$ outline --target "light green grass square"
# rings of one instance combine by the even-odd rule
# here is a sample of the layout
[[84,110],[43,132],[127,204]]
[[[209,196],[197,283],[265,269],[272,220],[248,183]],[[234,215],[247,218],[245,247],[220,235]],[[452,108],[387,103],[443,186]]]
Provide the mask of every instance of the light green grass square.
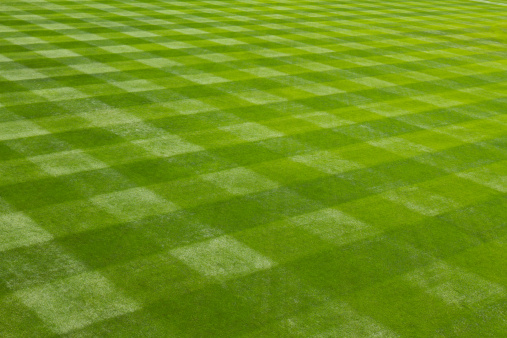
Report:
[[39,166],[46,172],[51,175],[56,176],[65,175],[85,171],[99,169],[108,167],[108,165],[79,150],[74,151],[64,152],[32,157],[28,159]]
[[114,317],[138,310],[140,306],[132,300],[124,296],[106,279],[97,272],[89,272],[37,287],[18,291],[15,295],[27,306],[31,309],[57,334],[63,334],[89,325],[95,322]]
[[94,62],[96,63],[94,63],[81,64],[71,65],[71,67],[83,73],[88,74],[94,74],[105,73],[116,72],[119,70],[106,64]]
[[164,89],[164,87],[153,83],[147,80],[146,80],[138,79],[140,80],[123,81],[119,82],[115,82],[114,85],[128,92],[140,92],[144,91],[155,90]]
[[295,156],[291,158],[292,161],[304,164],[310,167],[315,168],[325,173],[330,174],[337,174],[356,169],[359,169],[363,167],[362,165],[356,162],[345,159],[338,151],[321,151],[308,154]]
[[425,147],[428,147],[434,150],[440,150],[444,149],[458,146],[463,144],[464,142],[454,137],[437,132],[430,130],[425,130],[399,136],[400,138],[408,140],[416,144],[419,144]]
[[239,137],[244,140],[250,142],[262,140],[272,138],[284,136],[284,134],[277,131],[271,129],[261,124],[252,122],[238,124],[234,125],[225,127],[218,128]]
[[53,50],[45,50],[37,51],[37,53],[47,58],[58,58],[75,57],[79,57],[80,55],[70,50],[64,49],[55,49]]
[[265,78],[279,76],[284,76],[287,74],[271,68],[265,67],[256,67],[254,68],[245,69],[242,71],[253,75],[257,78]]
[[149,139],[137,141],[133,141],[132,143],[154,154],[155,156],[168,157],[180,154],[192,152],[201,151],[205,149],[200,146],[187,142],[179,137],[175,135],[166,134],[168,135],[160,138]]
[[384,138],[367,142],[369,144],[375,147],[381,148],[388,151],[400,156],[405,157],[413,157],[421,154],[428,153],[434,150],[424,145],[419,144],[397,137],[390,137],[388,138]]
[[335,245],[342,245],[366,238],[378,234],[378,230],[359,220],[336,209],[331,208],[327,208],[291,218],[289,222]]
[[321,84],[306,84],[308,85],[303,85],[295,86],[295,88],[315,95],[316,96],[320,96],[331,95],[344,92],[344,90],[334,87]]
[[126,45],[118,45],[114,46],[108,46],[100,47],[103,49],[107,51],[108,52],[117,54],[126,53],[139,52],[140,50],[134,47]]
[[223,236],[211,240],[171,250],[171,254],[187,265],[205,276],[214,278],[220,281],[247,275],[260,270],[268,269],[276,265],[276,263],[252,249],[229,236]]
[[279,184],[264,177],[248,169],[242,167],[199,176],[201,179],[212,182],[217,186],[231,193],[239,195],[243,195],[255,192],[277,188]]
[[211,54],[207,54],[199,55],[200,58],[213,62],[222,62],[233,61],[237,59],[227,54],[221,53],[209,53]]
[[262,337],[314,337],[329,338],[333,337],[348,338],[367,337],[390,338],[400,337],[396,332],[367,316],[360,313],[346,303],[338,301],[329,301],[311,308],[306,311],[299,312],[275,322],[271,323],[260,330],[248,334],[244,336],[253,338]]
[[60,87],[58,88],[34,90],[31,91],[33,94],[41,96],[51,101],[58,101],[74,99],[85,98],[90,96],[90,95],[70,87]]
[[381,80],[375,77],[360,77],[362,78],[353,79],[352,81],[356,82],[363,85],[367,86],[371,88],[382,88],[395,86],[396,85],[391,82]]
[[184,115],[193,114],[210,111],[217,110],[217,108],[202,101],[194,99],[184,99],[182,100],[177,100],[168,102],[164,104],[169,108],[174,110]]
[[138,62],[145,64],[149,66],[159,68],[166,67],[170,67],[180,65],[180,63],[175,61],[168,58],[152,58],[148,59],[138,60]]
[[301,119],[316,125],[322,128],[334,128],[346,125],[353,124],[351,121],[341,118],[337,115],[331,113],[325,112],[313,112],[305,114],[297,115],[296,118]]
[[427,293],[444,301],[445,303],[459,307],[476,307],[478,303],[491,302],[505,297],[506,293],[505,288],[498,284],[489,281],[481,277],[470,272],[465,271],[442,262],[437,262],[427,267],[411,272],[404,276],[405,280],[421,288]]
[[479,202],[479,201],[488,199],[496,195],[500,194],[498,191],[472,181],[461,178],[455,175],[448,176],[445,176],[432,180],[424,182],[418,185],[419,187],[428,191],[434,194],[436,194],[453,201],[460,207]]
[[42,135],[49,134],[50,132],[42,128],[33,122],[26,120],[19,120],[15,121],[9,121],[0,123],[0,141],[7,140],[22,138],[26,137],[30,137]]
[[3,251],[44,242],[51,240],[54,237],[49,233],[41,228],[29,217],[21,213],[11,213],[0,216],[0,252]]
[[190,81],[200,84],[209,84],[226,82],[231,81],[222,77],[207,73],[203,73],[201,74],[183,75],[182,77]]
[[503,162],[498,162],[491,165],[481,167],[462,172],[456,174],[456,176],[463,178],[468,179],[474,182],[496,190],[506,194],[507,190],[507,161],[501,161]]
[[133,123],[141,123],[143,120],[138,117],[131,114],[125,111],[119,109],[109,108],[104,109],[100,109],[92,111],[88,111],[74,115],[89,121],[89,124],[98,127],[104,127],[112,125],[126,124]]
[[398,203],[425,216],[434,216],[454,209],[458,207],[457,203],[450,199],[414,186],[410,186],[395,190],[391,190],[381,195],[383,197],[393,202]]
[[253,91],[247,91],[239,93],[234,94],[242,99],[250,102],[254,104],[264,104],[277,102],[286,101],[287,99],[282,97],[276,96],[268,93],[264,91],[260,91],[257,90]]
[[32,69],[15,69],[17,70],[12,70],[2,71],[2,77],[6,78],[7,80],[16,81],[25,80],[42,79],[47,77],[48,76],[44,74]]
[[94,204],[102,208],[122,220],[128,221],[142,218],[148,216],[169,213],[179,208],[176,205],[162,198],[146,188],[135,188],[96,196],[90,199]]

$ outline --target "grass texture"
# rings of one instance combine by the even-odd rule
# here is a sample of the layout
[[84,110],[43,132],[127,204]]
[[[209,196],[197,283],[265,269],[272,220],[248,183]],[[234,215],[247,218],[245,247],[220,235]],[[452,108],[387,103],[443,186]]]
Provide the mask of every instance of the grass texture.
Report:
[[507,90],[506,7],[486,2],[465,1],[237,0],[182,1],[162,0],[4,0],[0,2],[0,337],[501,337],[507,334],[506,220],[507,216]]

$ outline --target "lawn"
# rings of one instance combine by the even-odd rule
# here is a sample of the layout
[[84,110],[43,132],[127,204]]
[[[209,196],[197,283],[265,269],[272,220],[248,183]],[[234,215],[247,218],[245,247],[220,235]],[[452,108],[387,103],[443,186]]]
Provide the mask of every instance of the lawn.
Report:
[[255,0],[1,0],[0,5],[0,337],[501,337],[507,336],[507,47],[507,1]]

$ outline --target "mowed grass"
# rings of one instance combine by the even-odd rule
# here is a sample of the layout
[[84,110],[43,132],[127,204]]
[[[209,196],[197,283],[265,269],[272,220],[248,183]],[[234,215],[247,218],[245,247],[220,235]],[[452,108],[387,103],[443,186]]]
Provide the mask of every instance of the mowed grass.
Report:
[[507,217],[507,56],[505,27],[507,7],[485,1],[220,0],[198,1],[148,0],[2,0],[0,4],[0,337],[501,337],[507,335],[506,221]]

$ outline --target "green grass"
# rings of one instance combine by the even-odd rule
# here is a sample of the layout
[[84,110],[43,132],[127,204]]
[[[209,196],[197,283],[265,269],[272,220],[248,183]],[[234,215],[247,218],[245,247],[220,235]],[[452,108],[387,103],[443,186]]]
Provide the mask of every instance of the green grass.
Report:
[[461,0],[443,1],[195,0],[6,0],[0,2],[0,337],[497,337],[507,336],[506,209],[507,175],[507,89],[506,8],[501,3]]

